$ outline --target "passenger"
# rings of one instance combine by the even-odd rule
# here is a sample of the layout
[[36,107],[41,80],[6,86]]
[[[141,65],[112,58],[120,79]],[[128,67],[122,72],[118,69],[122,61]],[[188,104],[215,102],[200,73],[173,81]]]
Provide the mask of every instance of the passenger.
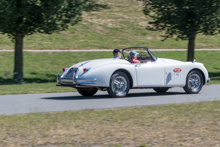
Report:
[[135,51],[133,49],[130,53],[130,57],[128,61],[130,61],[132,63],[141,63],[139,62],[141,61],[137,60],[137,55],[140,54]]
[[116,59],[120,59],[121,57],[121,51],[118,49],[114,49],[113,52],[114,57],[112,58]]

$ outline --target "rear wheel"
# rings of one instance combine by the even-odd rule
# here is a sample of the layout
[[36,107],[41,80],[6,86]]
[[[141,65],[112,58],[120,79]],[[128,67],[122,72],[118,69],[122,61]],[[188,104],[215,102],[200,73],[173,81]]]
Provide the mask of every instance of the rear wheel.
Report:
[[164,93],[170,88],[162,87],[156,87],[158,88],[153,88],[155,92],[156,91],[158,93]]
[[196,94],[200,92],[203,86],[203,77],[200,71],[196,70],[192,70],[187,76],[186,81],[186,85],[184,87],[185,92],[189,94]]
[[77,88],[77,91],[83,96],[93,96],[98,90],[98,88]]
[[107,88],[107,90],[110,96],[115,97],[124,97],[128,94],[130,87],[130,81],[127,75],[123,72],[119,72],[121,71],[114,73],[111,78],[110,81],[110,87]]

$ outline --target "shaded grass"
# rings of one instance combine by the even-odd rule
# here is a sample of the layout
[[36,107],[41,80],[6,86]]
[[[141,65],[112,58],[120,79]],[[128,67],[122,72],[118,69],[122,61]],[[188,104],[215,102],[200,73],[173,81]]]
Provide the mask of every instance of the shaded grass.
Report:
[[[13,53],[9,52],[0,52],[0,94],[11,94],[34,93],[38,93],[61,92],[68,92],[75,91],[74,89],[66,87],[67,88],[56,87],[56,73],[58,72],[62,73],[62,68],[71,66],[79,62],[88,60],[104,58],[112,58],[112,52],[45,52],[41,53],[31,52],[24,52],[24,84],[17,84],[12,80],[13,74]],[[220,51],[196,51],[195,55],[197,58],[197,62],[203,62],[210,75],[211,79],[211,84],[220,84],[220,61],[219,59]],[[167,52],[165,51],[163,52],[153,52],[158,57],[169,58],[184,61],[186,60],[186,51],[171,51]]]
[[54,82],[40,83],[35,82],[31,83],[18,84],[8,85],[0,85],[0,95],[4,95],[19,94],[26,94],[43,93],[49,93],[66,92],[76,92],[76,89],[71,88],[67,87],[58,87],[54,85],[58,84]]
[[207,147],[214,147],[219,146],[220,140],[220,118],[219,111],[220,102],[203,102],[201,103],[187,104],[181,105],[153,106],[138,108],[129,108],[105,110],[90,110],[74,112],[48,113],[43,113],[22,115],[0,116],[0,135],[0,146],[76,146],[112,146],[144,147],[181,146],[187,146],[192,147],[196,146]]
[[[145,29],[150,18],[144,15],[142,11],[142,3],[136,0],[97,0],[96,6],[100,7],[98,11],[86,12],[83,13],[83,21],[75,26],[70,26],[68,30],[63,32],[56,33],[51,35],[40,34],[36,34],[24,37],[24,48],[27,49],[88,49],[119,48],[124,48],[130,46],[146,46],[150,48],[187,48],[187,41],[175,41],[175,38],[162,42],[162,38],[159,36],[164,33],[159,32],[155,32],[149,31]],[[196,48],[220,48],[220,35],[208,36],[198,35],[196,42]],[[6,36],[0,35],[0,49],[14,49],[14,44]]]

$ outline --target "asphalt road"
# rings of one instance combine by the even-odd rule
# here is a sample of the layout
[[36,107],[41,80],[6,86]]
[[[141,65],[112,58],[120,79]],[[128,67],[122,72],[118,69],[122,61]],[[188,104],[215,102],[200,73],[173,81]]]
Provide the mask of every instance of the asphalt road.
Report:
[[202,91],[198,94],[186,94],[182,88],[171,88],[167,93],[163,94],[158,94],[151,89],[135,89],[130,90],[129,95],[123,98],[112,98],[108,96],[107,92],[99,91],[95,96],[91,97],[83,97],[76,92],[62,93],[33,94],[13,95],[0,95],[0,115],[23,114],[30,113],[49,112],[72,111],[90,109],[104,109],[126,107],[134,107],[141,106],[158,105],[177,104],[186,103],[190,103],[206,101],[220,101],[220,85],[209,85],[203,87]]

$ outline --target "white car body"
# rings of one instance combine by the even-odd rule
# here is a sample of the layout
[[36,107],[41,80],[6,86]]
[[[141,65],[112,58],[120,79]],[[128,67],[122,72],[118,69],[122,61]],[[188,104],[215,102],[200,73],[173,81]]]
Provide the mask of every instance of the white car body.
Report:
[[[74,65],[65,70],[65,71],[60,77],[58,73],[58,84],[64,86],[70,86],[75,88],[80,87],[92,87],[105,88],[110,87],[110,80],[113,74],[117,71],[121,71],[127,74],[129,78],[130,82],[130,88],[141,88],[170,87],[168,88],[175,87],[182,87],[186,86],[187,76],[191,70],[197,70],[202,73],[203,79],[203,85],[210,81],[207,70],[202,63],[192,62],[184,62],[172,59],[158,58],[154,59],[157,61],[151,61],[144,63],[131,63],[124,59],[118,59],[110,58],[108,59],[100,59],[81,62]],[[149,50],[147,51],[153,56]],[[84,72],[85,69],[89,71]],[[67,76],[69,73],[70,77]]]

